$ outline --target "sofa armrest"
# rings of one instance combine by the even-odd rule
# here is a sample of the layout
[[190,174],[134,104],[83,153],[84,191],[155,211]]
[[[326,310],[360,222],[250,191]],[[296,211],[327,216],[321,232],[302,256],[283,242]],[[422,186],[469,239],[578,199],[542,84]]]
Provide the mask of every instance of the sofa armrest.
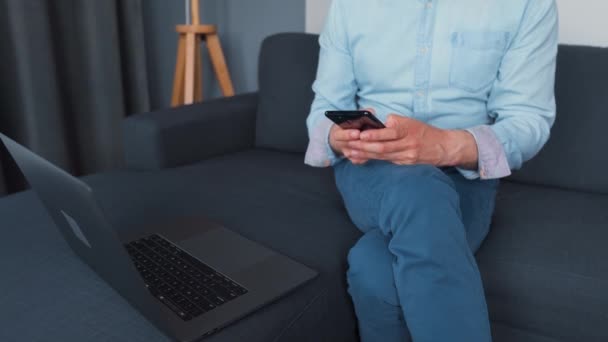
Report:
[[218,99],[187,106],[134,115],[124,120],[123,127],[125,158],[126,165],[129,169],[148,170],[168,168],[188,164],[208,158],[253,147],[255,135],[255,123],[258,99],[257,93],[251,93],[227,98]]

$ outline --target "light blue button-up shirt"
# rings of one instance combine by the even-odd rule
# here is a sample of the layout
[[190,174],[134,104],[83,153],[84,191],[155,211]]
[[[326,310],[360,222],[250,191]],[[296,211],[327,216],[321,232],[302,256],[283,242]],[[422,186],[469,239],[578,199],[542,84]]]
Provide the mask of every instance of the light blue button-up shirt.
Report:
[[320,37],[321,52],[317,76],[313,89],[316,95],[307,122],[310,140],[305,163],[314,166],[329,166],[341,159],[333,153],[328,143],[328,136],[332,123],[324,117],[324,111],[374,108],[381,121],[393,113],[414,118],[443,129],[466,129],[476,138],[479,155],[479,171],[460,171],[468,178],[498,178],[506,176],[537,154],[548,139],[555,117],[554,81],[558,41],[557,8],[554,0],[333,0],[325,28]]

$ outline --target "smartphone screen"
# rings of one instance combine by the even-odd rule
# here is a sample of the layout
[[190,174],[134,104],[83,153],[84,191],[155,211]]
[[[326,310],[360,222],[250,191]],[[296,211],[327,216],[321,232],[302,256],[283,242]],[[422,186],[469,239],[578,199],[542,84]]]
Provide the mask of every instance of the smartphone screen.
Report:
[[373,129],[378,129],[385,128],[384,124],[376,117],[372,113],[368,111],[328,111],[324,114],[331,120],[342,128],[345,129],[356,129],[363,131]]

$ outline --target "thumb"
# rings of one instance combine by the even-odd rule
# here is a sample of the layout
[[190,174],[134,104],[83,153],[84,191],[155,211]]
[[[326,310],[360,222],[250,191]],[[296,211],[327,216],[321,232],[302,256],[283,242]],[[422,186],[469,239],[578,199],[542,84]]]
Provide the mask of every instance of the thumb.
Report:
[[387,119],[386,123],[384,124],[389,128],[393,128],[397,127],[399,123],[400,117],[394,114],[390,114]]

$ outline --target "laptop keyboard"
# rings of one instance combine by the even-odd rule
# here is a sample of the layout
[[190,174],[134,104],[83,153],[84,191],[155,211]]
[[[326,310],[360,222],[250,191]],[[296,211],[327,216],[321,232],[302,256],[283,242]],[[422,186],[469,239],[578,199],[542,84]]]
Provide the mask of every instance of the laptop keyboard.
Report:
[[126,247],[137,269],[143,278],[147,287],[153,295],[185,321],[188,321],[247,293],[246,289],[184,251],[159,235],[154,235],[128,243]]

